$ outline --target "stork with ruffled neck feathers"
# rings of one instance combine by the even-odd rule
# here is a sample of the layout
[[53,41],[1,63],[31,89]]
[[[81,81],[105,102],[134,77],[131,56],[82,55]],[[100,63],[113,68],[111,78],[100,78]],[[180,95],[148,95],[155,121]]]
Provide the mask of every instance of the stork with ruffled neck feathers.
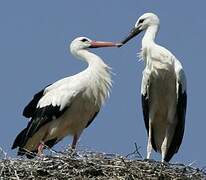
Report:
[[141,89],[142,101],[143,114],[148,136],[147,151],[147,158],[149,159],[151,155],[152,149],[161,153],[162,158],[162,162],[168,162],[178,150],[181,144],[183,138],[185,123],[185,119],[187,99],[186,86],[186,78],[181,64],[171,52],[165,48],[155,43],[155,38],[159,29],[160,22],[158,16],[152,13],[145,13],[136,22],[135,26],[126,38],[122,41],[122,45],[126,43],[141,32],[145,30],[145,33],[142,42],[141,56],[145,63],[145,67],[143,74]]
[[105,42],[93,41],[85,37],[78,37],[71,42],[70,49],[71,53],[77,58],[82,60],[88,63],[88,67],[83,71],[75,75],[61,79],[45,88],[36,94],[34,96],[30,103],[24,108],[23,115],[27,118],[31,118],[26,128],[21,131],[17,136],[13,144],[12,149],[19,147],[18,155],[27,155],[27,157],[33,157],[30,152],[41,154],[45,146],[51,148],[62,139],[69,134],[73,136],[73,141],[71,147],[74,149],[80,136],[84,129],[88,127],[97,115],[105,101],[108,98],[111,86],[112,86],[111,73],[110,74],[111,68],[106,64],[105,64],[101,58],[88,50],[91,48],[106,47],[112,47],[117,45],[111,42]]

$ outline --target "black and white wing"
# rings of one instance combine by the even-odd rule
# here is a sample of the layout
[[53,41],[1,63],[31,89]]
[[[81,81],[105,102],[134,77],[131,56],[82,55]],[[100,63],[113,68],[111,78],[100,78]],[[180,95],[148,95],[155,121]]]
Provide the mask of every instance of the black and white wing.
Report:
[[27,117],[25,118],[30,118],[34,116],[34,112],[36,111],[37,105],[38,104],[40,99],[48,92],[54,89],[56,89],[60,87],[64,84],[67,84],[69,80],[69,78],[64,78],[52,84],[50,84],[34,95],[33,98],[27,105],[24,109],[23,112],[23,116]]
[[46,124],[60,117],[67,109],[71,105],[73,100],[80,94],[82,89],[67,87],[69,86],[64,84],[57,87],[55,85],[54,87],[50,86],[36,94],[32,100],[26,107],[23,112],[24,116],[29,117],[31,117],[31,119],[27,126],[16,138],[12,147],[12,149],[13,149],[19,146],[19,147],[23,147],[26,143],[28,139],[34,135],[38,130]]
[[165,158],[166,161],[169,161],[175,153],[177,153],[182,142],[183,136],[184,135],[185,123],[186,111],[187,101],[186,82],[186,77],[181,65],[178,60],[175,67],[177,80],[176,79],[177,93],[177,107],[176,111],[177,119],[177,123],[173,138],[167,154]]
[[147,132],[148,135],[149,131],[149,76],[144,69],[143,74],[143,75],[141,87],[141,98],[142,104],[143,116],[145,125]]
[[27,117],[25,118],[30,118],[34,116],[34,113],[36,110],[37,105],[40,99],[44,96],[45,92],[45,89],[47,88],[45,88],[43,89],[34,95],[33,98],[24,109],[23,112],[23,116]]
[[[147,131],[147,135],[149,135],[149,109],[150,111],[149,106],[149,96],[150,98],[149,92],[150,94],[149,90],[151,85],[150,82],[150,74],[146,69],[143,71],[143,75],[141,87],[141,97],[142,105],[143,115],[145,126]],[[154,150],[157,151],[157,150],[154,140],[153,131],[151,131],[151,143]]]

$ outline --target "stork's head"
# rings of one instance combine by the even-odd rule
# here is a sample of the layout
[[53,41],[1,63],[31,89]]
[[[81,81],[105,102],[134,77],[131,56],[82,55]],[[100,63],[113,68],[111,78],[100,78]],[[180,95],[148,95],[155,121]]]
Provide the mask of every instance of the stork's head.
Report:
[[95,41],[92,40],[86,37],[79,37],[75,39],[71,42],[70,46],[70,50],[72,54],[76,54],[76,52],[78,52],[80,50],[92,48],[109,47],[117,47],[118,45],[118,44],[111,42]]
[[127,37],[122,41],[122,44],[125,44],[126,43],[131,39],[137,35],[141,32],[147,29],[148,27],[156,25],[157,26],[159,26],[160,21],[159,20],[158,16],[153,13],[146,13],[144,14],[138,18],[137,22],[136,22],[135,26],[131,31]]

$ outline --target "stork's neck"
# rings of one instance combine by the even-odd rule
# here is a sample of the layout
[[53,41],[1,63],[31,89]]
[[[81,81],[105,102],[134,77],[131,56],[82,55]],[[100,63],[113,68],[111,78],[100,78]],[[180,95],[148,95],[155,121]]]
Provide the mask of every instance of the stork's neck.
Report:
[[84,73],[84,77],[87,78],[88,86],[90,94],[94,95],[95,103],[96,104],[100,107],[104,102],[109,95],[110,89],[112,85],[111,74],[110,75],[111,69],[111,68],[103,62],[103,60],[98,56],[97,55],[86,50],[79,50],[79,51],[75,53],[75,56],[87,62],[88,64],[88,68],[83,72],[81,73]]
[[82,49],[84,50],[79,50],[72,53],[73,55],[79,59],[80,59],[87,62],[89,66],[90,67],[96,65],[105,65],[105,64],[101,58],[95,54],[88,51],[88,50]]
[[143,49],[146,48],[152,44],[155,43],[154,41],[159,28],[159,25],[152,25],[150,26],[146,29],[146,30],[145,34],[142,40],[142,47]]

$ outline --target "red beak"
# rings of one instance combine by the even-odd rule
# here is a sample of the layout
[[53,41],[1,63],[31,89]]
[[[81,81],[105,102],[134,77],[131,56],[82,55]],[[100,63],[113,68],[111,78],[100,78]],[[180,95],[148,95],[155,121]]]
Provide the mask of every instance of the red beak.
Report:
[[90,48],[94,48],[107,47],[117,47],[121,44],[118,43],[110,42],[96,41],[92,41],[91,44]]

